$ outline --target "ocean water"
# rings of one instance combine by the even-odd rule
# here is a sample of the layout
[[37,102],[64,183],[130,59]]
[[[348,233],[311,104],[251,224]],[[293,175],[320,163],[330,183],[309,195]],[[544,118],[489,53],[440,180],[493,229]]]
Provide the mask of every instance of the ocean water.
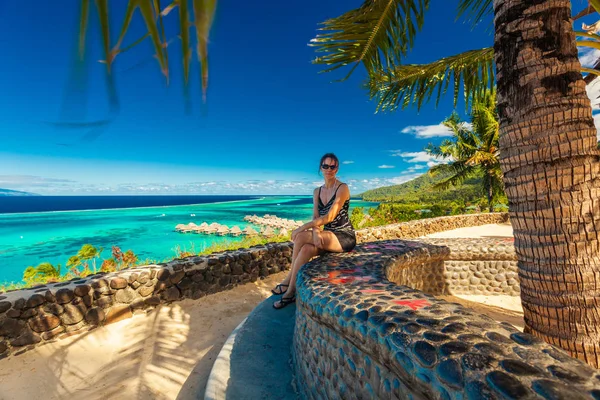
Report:
[[[148,258],[160,261],[176,255],[176,248],[200,251],[216,242],[237,240],[232,237],[189,233],[185,234],[173,231],[176,224],[215,222],[231,227],[237,225],[242,229],[248,225],[259,228],[243,220],[244,216],[269,214],[284,218],[306,221],[312,216],[312,196],[286,196],[276,197],[232,196],[129,196],[137,198],[119,200],[108,196],[103,198],[67,197],[56,197],[18,198],[0,198],[0,235],[0,282],[20,282],[24,268],[30,265],[37,265],[42,262],[65,265],[69,257],[75,255],[81,246],[88,243],[105,249],[101,258],[110,258],[110,248],[117,244],[124,252],[131,248],[141,261]],[[376,207],[377,203],[364,202],[351,199],[351,207]],[[126,204],[131,208],[105,209]],[[69,208],[81,208],[71,211],[48,211]],[[14,212],[26,209],[46,212]]]

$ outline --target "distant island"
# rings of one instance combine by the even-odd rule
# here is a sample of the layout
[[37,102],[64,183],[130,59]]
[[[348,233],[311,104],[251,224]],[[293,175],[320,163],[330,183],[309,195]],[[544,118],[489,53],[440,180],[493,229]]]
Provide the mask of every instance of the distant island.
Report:
[[38,194],[28,192],[18,191],[0,188],[0,197],[4,197],[29,196],[41,196]]

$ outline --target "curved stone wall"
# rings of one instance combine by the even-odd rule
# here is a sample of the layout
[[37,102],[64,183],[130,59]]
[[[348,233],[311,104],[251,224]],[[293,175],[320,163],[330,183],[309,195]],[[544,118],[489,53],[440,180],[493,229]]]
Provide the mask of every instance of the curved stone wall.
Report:
[[[517,259],[512,240],[502,239],[427,239],[419,239],[419,243],[425,243],[445,249],[438,259],[431,259],[427,253],[421,254],[417,251],[405,256],[400,256],[395,263],[387,268],[386,273],[387,279],[400,285],[406,285],[433,295],[457,294],[500,295],[518,296],[520,292],[518,276]],[[365,244],[367,249],[378,244]]]
[[[353,253],[329,254],[314,260],[302,269],[299,278],[293,352],[296,382],[303,398],[386,398],[386,399],[600,399],[600,373],[563,351],[520,331],[509,324],[501,323],[455,303],[450,303],[405,285],[394,284],[388,277],[399,281],[417,280],[430,269],[439,269],[435,276],[453,275],[455,271],[444,271],[444,262],[475,262],[459,272],[459,277],[452,282],[433,285],[433,290],[462,286],[460,272],[477,272],[478,262],[513,262],[514,250],[511,252],[505,242],[487,238],[463,247],[462,240],[381,241],[357,246]],[[481,281],[473,284],[476,291]]]
[[270,244],[236,251],[231,251],[200,257],[189,257],[164,264],[144,266],[108,274],[100,274],[67,282],[38,286],[31,289],[13,291],[0,294],[0,358],[13,354],[18,354],[41,344],[88,330],[100,325],[107,324],[131,317],[135,313],[145,312],[160,304],[188,298],[196,299],[214,292],[230,289],[239,284],[255,281],[260,277],[289,269],[292,252],[292,243],[271,243]]

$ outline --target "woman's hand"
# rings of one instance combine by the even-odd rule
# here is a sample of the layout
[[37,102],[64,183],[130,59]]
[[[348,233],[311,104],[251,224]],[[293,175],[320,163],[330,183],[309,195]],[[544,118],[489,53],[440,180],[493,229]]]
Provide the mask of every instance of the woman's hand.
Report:
[[294,241],[296,237],[299,233],[303,231],[301,228],[297,228],[293,230],[291,236],[291,240]]

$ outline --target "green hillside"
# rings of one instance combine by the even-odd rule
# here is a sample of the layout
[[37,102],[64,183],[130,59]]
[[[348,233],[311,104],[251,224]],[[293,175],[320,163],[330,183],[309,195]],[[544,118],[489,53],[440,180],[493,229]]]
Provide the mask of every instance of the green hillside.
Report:
[[445,179],[448,175],[439,174],[433,177],[426,173],[417,178],[399,185],[383,187],[367,191],[357,196],[366,201],[403,203],[417,203],[434,204],[446,202],[475,203],[479,203],[485,196],[481,181],[482,177],[474,177],[468,180],[462,186],[446,190],[433,189],[433,185]]
[[[389,186],[367,191],[355,197],[367,201],[380,202],[377,207],[366,210],[361,208],[354,208],[351,217],[352,222],[355,227],[362,228],[372,226],[376,226],[425,218],[487,211],[489,207],[482,183],[482,177],[476,176],[466,181],[461,186],[445,190],[434,189],[433,185],[449,176],[440,174],[434,177],[426,173],[413,180],[399,185]],[[500,200],[504,204],[508,203],[504,195]],[[496,207],[496,211],[504,210]]]

